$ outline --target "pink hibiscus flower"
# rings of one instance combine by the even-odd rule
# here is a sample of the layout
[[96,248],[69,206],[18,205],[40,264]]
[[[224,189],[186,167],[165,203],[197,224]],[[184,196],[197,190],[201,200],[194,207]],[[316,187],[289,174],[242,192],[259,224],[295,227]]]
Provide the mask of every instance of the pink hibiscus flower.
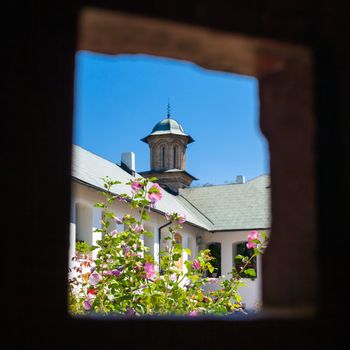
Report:
[[140,233],[144,231],[144,228],[142,224],[140,225],[138,224],[137,223],[133,229],[135,233]]
[[198,311],[192,310],[194,311],[189,311],[191,312],[187,315],[194,317],[192,316],[198,316],[199,315]]
[[149,279],[153,278],[156,272],[154,264],[150,263],[151,262],[146,262],[144,266],[145,272],[146,272],[146,276],[144,276],[148,279]]
[[110,232],[110,236],[114,238],[117,236],[118,232],[115,228],[114,230]]
[[156,204],[158,201],[162,199],[162,195],[163,197],[161,186],[160,188],[159,184],[155,183],[150,187],[148,191],[147,198],[151,201],[152,205]]
[[88,280],[89,284],[94,286],[98,284],[99,283],[101,279],[101,275],[99,273],[95,272],[94,272],[92,273],[91,273]]
[[118,224],[122,224],[123,222],[123,220],[121,218],[117,217],[115,217],[115,222]]
[[251,231],[248,235],[248,243],[246,245],[248,249],[253,249],[257,247],[257,243],[252,241],[256,240],[260,240],[260,237],[258,231]]
[[136,180],[134,180],[131,184],[131,189],[132,193],[137,194],[140,190],[143,187],[141,183]]
[[182,223],[186,222],[186,215],[182,213],[181,213],[179,214],[178,215],[178,219],[180,224],[184,224]]
[[88,311],[91,310],[93,302],[94,296],[93,294],[89,293],[88,293],[87,297],[83,302],[83,306],[84,310]]
[[201,267],[200,262],[196,259],[195,259],[192,264],[192,268],[195,270],[199,270]]

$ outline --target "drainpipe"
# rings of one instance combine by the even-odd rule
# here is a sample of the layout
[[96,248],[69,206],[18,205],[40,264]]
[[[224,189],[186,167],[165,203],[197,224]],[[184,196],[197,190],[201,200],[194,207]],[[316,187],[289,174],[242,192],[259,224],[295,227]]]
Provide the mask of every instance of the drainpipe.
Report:
[[158,237],[159,245],[158,260],[159,268],[160,266],[160,258],[161,242],[161,230],[167,226],[168,226],[172,223],[171,221],[167,223],[158,228]]

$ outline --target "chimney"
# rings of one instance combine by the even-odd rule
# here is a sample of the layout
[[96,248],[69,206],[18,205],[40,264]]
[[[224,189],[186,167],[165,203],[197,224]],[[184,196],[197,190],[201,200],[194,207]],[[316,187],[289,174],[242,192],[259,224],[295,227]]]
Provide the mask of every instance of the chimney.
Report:
[[135,158],[135,153],[133,152],[123,152],[121,156],[121,168],[126,171],[133,176],[134,176],[136,171]]
[[236,183],[239,184],[244,184],[245,182],[245,177],[243,175],[240,175],[236,176]]

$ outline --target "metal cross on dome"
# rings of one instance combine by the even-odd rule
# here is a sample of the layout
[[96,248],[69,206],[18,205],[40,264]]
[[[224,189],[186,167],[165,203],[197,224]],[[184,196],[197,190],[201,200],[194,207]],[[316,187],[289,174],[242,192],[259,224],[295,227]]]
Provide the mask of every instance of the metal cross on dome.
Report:
[[168,98],[167,112],[167,118],[170,118],[170,103]]

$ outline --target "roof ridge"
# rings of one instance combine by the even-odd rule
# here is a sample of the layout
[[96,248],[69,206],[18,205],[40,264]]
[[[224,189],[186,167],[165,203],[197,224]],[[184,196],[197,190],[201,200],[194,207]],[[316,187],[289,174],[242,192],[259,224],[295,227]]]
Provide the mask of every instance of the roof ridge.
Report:
[[270,174],[266,173],[262,173],[264,174],[261,174],[247,181],[246,182],[246,183],[249,182],[253,181],[261,177],[266,176],[270,176]]
[[207,188],[223,186],[236,185],[244,185],[244,183],[230,183],[226,184],[213,184],[205,186],[200,186],[192,187],[181,189],[182,190],[189,190],[196,189]]
[[263,173],[253,178],[248,180],[244,183],[231,183],[217,184],[213,184],[205,186],[200,186],[185,188],[181,190],[189,190],[205,188],[224,186],[237,185],[244,185],[261,177],[267,176],[271,176],[267,173]]

